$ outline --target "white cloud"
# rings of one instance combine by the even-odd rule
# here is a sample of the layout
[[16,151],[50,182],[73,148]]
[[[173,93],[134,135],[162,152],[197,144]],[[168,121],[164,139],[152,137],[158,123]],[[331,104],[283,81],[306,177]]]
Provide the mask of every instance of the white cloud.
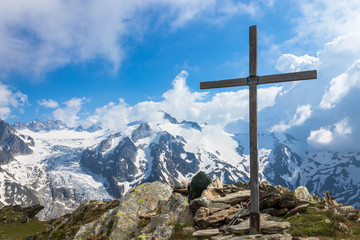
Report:
[[316,144],[324,144],[326,145],[332,143],[332,142],[334,138],[333,133],[329,130],[324,128],[320,128],[319,130],[312,131],[311,130],[310,135],[307,140],[309,144],[315,145]]
[[348,0],[344,1],[330,0],[306,0],[298,2],[300,9],[303,14],[303,17],[299,18],[297,30],[298,34],[298,40],[310,39],[315,45],[317,40],[322,44],[324,39],[332,38],[358,31],[360,30],[360,14],[359,16],[360,2],[357,0]]
[[270,132],[284,132],[295,126],[300,126],[308,119],[309,119],[312,113],[312,106],[309,104],[305,105],[302,105],[297,107],[296,112],[293,116],[289,121],[290,122],[286,123],[283,121],[282,121],[278,124],[275,125],[271,127]]
[[310,132],[310,136],[307,138],[307,142],[312,146],[316,148],[320,148],[326,146],[330,148],[331,146],[331,148],[338,147],[335,145],[342,145],[343,142],[347,140],[346,137],[352,133],[352,130],[348,123],[348,118],[344,118],[344,119],[336,123],[332,126],[322,127],[318,130],[315,130]]
[[334,133],[339,136],[342,136],[347,135],[352,133],[352,131],[351,127],[350,127],[348,122],[348,118],[347,118],[343,119],[343,120],[339,122],[334,124],[335,126]]
[[78,113],[80,112],[82,104],[85,99],[86,98],[72,98],[71,100],[64,102],[65,106],[64,108],[59,108],[54,111],[53,110],[53,115],[54,119],[63,121],[67,126],[72,127],[78,126],[80,117],[79,119]]
[[57,101],[51,99],[45,100],[47,99],[41,99],[43,100],[38,100],[37,103],[41,106],[43,106],[49,108],[55,108],[59,107],[59,105]]
[[2,119],[6,119],[11,116],[12,108],[18,108],[23,106],[28,103],[28,99],[27,95],[24,94],[19,91],[15,92],[8,86],[0,82],[0,118]]
[[320,103],[320,108],[325,109],[330,109],[336,106],[336,104],[340,102],[352,89],[356,88],[360,88],[360,59],[355,61],[353,65],[345,72],[331,80],[329,89],[324,94]]
[[135,39],[141,39],[148,29],[163,26],[167,28],[175,28],[182,27],[191,20],[221,22],[236,14],[251,14],[258,13],[262,7],[269,7],[261,2],[245,4],[237,1],[209,0],[150,0],[146,1],[138,0],[129,1],[125,0],[79,1],[63,1],[59,0],[49,1],[40,0],[36,1],[20,0],[16,1],[0,1],[0,72],[23,71],[40,74],[65,65],[69,63],[85,62],[97,58],[107,59],[112,65],[115,71],[119,68],[126,54],[126,47],[123,40],[131,35]]
[[276,65],[276,69],[282,72],[297,72],[303,70],[307,70],[316,68],[319,64],[319,58],[310,56],[306,54],[307,55],[301,56],[296,56],[292,54],[283,54],[277,61]]
[[[249,108],[248,101],[248,89],[233,91],[221,92],[211,96],[209,92],[191,92],[186,83],[186,79],[188,75],[187,71],[183,71],[177,75],[172,83],[173,88],[163,94],[163,100],[158,102],[153,101],[141,102],[133,106],[129,106],[122,99],[117,103],[111,103],[96,110],[94,114],[87,119],[82,125],[89,126],[93,124],[99,124],[105,128],[115,129],[124,128],[127,123],[140,120],[145,121],[161,121],[163,117],[162,111],[169,113],[180,121],[187,120],[223,126],[231,122],[241,119],[247,120]],[[283,88],[280,87],[272,87],[268,88],[259,88],[258,109],[260,111],[267,107],[273,106],[277,97]]]

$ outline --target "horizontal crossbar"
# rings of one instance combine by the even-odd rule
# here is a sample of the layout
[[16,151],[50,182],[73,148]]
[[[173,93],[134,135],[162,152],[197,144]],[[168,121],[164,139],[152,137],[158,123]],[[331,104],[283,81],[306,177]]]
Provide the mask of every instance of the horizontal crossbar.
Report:
[[[317,72],[316,70],[312,70],[310,71],[306,71],[290,73],[279,74],[269,75],[260,76],[258,82],[258,84],[262,84],[273,83],[304,80],[316,79],[317,77]],[[244,86],[248,85],[247,80],[246,78],[235,78],[237,79],[233,79],[213,81],[201,82],[200,85],[200,89],[207,89],[220,88],[229,87]]]
[[261,76],[259,79],[259,84],[273,83],[282,82],[294,81],[305,80],[316,79],[317,77],[317,72],[316,70],[312,70],[310,71],[306,71],[290,73],[278,74]]

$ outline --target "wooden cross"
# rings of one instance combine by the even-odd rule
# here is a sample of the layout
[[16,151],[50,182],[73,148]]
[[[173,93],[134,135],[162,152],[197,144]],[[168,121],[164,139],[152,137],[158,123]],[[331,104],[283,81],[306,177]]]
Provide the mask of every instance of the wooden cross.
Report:
[[261,232],[261,228],[259,208],[259,189],[258,166],[258,151],[257,128],[257,85],[260,84],[284,82],[291,81],[315,79],[317,78],[317,71],[315,70],[281,74],[257,76],[257,27],[252,25],[249,29],[249,77],[216,81],[202,82],[200,84],[200,89],[207,89],[229,87],[242,86],[249,85],[249,121],[250,143],[250,177],[251,199],[250,228],[250,233],[255,234]]

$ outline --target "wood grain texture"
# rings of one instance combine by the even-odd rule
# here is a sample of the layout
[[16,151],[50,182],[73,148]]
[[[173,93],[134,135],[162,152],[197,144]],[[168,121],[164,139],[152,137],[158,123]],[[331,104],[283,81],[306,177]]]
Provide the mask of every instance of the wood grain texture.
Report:
[[[254,215],[259,215],[259,189],[258,166],[258,155],[257,124],[257,81],[254,81],[257,74],[257,27],[252,25],[249,29],[249,78],[251,78],[251,81],[249,85],[249,116],[250,150],[250,174],[251,206],[251,212]],[[250,232],[254,234],[259,233],[260,227],[260,221],[256,218],[252,217],[254,218],[250,218]]]
[[206,89],[219,88],[230,87],[243,86],[247,85],[247,81],[246,78],[238,78],[234,79],[222,80],[217,81],[213,81],[201,82],[200,85],[200,89]]
[[259,77],[259,84],[274,83],[281,82],[296,81],[301,80],[305,80],[316,79],[317,77],[317,72],[316,70],[312,70],[310,71],[306,71],[290,73],[278,74],[271,75],[267,75]]
[[249,29],[249,76],[257,75],[257,26],[255,25],[256,26],[251,26]]
[[258,153],[257,118],[257,85],[249,85],[249,112],[250,118],[249,122],[250,144],[250,179],[251,201],[251,212],[259,213],[259,191],[258,168]]

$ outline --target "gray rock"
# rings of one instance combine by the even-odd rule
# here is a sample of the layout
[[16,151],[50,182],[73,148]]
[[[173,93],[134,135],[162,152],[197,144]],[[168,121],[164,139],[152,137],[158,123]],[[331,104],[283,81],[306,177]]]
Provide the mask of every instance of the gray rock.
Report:
[[271,234],[282,233],[290,229],[290,223],[288,222],[282,222],[270,221],[266,221],[261,224],[261,232],[267,234]]
[[227,194],[226,196],[217,198],[212,201],[215,203],[220,203],[231,204],[235,204],[240,202],[249,200],[250,198],[250,190],[244,190],[238,192]]
[[239,210],[240,209],[236,208],[231,207],[231,208],[219,211],[213,214],[208,217],[208,221],[210,224],[222,221],[228,216],[231,214],[238,212]]
[[339,222],[338,225],[338,229],[343,232],[347,234],[351,234],[353,232],[343,223]]
[[300,205],[289,211],[287,213],[285,216],[289,216],[293,215],[297,213],[304,212],[306,210],[309,205],[310,204],[304,204]]
[[261,212],[269,214],[273,216],[283,216],[288,213],[289,210],[286,208],[276,209],[278,208],[267,208],[269,209],[265,209]]
[[[289,222],[285,222],[269,221],[267,220],[271,217],[269,215],[261,214],[261,232],[267,234],[273,234],[282,233],[289,229],[290,228],[290,224]],[[240,234],[248,233],[249,231],[250,224],[249,219],[247,219],[241,223],[240,224],[229,227],[229,230],[231,233]]]
[[[107,227],[112,220],[113,222],[113,226],[109,234],[109,239],[127,240],[140,235],[140,230],[138,229],[139,219],[138,215],[145,215],[156,211],[161,204],[161,201],[168,201],[172,194],[172,188],[166,184],[158,182],[154,182],[152,183],[145,183],[129,191],[122,199],[118,207],[105,213],[97,220],[84,226],[79,230],[74,239],[84,239],[91,236],[96,238],[99,237],[97,233],[108,231]],[[168,231],[172,227],[169,227],[169,221],[178,219],[165,211],[175,210],[176,206],[176,203],[187,203],[186,199],[179,194],[183,199],[176,199],[180,196],[175,196],[173,200],[167,206],[163,206],[164,215],[154,218],[153,222],[157,222],[160,224],[154,230],[154,234],[158,234],[157,236],[169,235],[172,230]],[[181,209],[173,215],[181,215]],[[161,233],[162,231],[167,233]]]
[[212,201],[206,197],[200,197],[202,198],[197,198],[191,201],[189,207],[190,207],[190,211],[195,215],[195,214],[200,207],[204,207],[209,208],[210,202]]
[[[246,219],[246,220],[240,223],[241,224],[234,225],[228,228],[228,231],[235,234],[240,234],[249,233],[250,222],[249,219]],[[260,214],[260,216],[261,224],[269,219],[271,216],[267,214]]]
[[213,203],[211,202],[208,206],[210,213],[211,214],[213,214],[219,211],[227,209],[231,207],[231,205],[230,204],[220,203]]
[[213,240],[256,240],[292,240],[292,236],[289,234],[285,233],[283,234],[278,234],[262,235],[260,234],[254,235],[238,236],[234,235],[220,236],[215,236],[210,239]]
[[209,214],[209,209],[204,207],[200,207],[197,211],[194,217],[194,220],[196,224],[200,229],[204,229],[209,226],[208,218]]
[[216,228],[217,229],[212,229],[200,230],[196,231],[191,235],[194,237],[207,237],[216,235],[220,234],[219,230]]

